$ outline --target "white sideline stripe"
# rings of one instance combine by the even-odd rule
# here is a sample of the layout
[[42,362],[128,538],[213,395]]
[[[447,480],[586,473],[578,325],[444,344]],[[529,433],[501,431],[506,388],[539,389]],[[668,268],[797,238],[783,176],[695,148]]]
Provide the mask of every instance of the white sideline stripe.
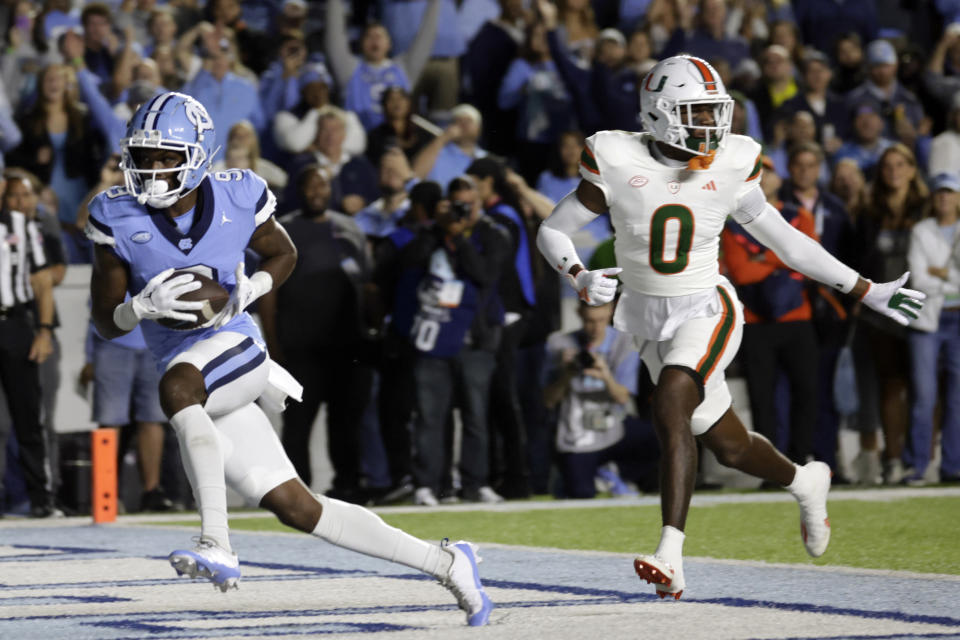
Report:
[[[638,497],[583,500],[516,501],[495,504],[466,503],[433,507],[407,505],[376,507],[370,509],[379,514],[441,513],[478,511],[505,512],[517,512],[559,509],[581,509],[619,507],[656,506],[661,502],[658,496],[651,495]],[[898,488],[835,490],[830,493],[830,502],[850,500],[885,502],[907,499],[941,497],[960,497],[960,487],[908,488]],[[693,495],[692,506],[707,506],[721,504],[778,503],[791,503],[795,500],[789,493],[784,491],[775,493],[699,494]],[[0,518],[0,530],[7,527],[16,528],[71,526],[91,524],[88,515],[65,518],[35,519],[14,517]],[[180,512],[171,514],[118,515],[117,524],[137,524],[160,523],[194,520],[199,516],[194,512]],[[229,515],[230,520],[270,517],[269,511],[252,509],[240,511],[231,511]]]

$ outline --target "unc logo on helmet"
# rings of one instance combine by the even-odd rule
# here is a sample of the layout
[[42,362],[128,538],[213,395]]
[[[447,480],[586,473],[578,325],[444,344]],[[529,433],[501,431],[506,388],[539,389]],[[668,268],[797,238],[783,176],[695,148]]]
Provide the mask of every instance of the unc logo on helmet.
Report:
[[[156,208],[168,207],[197,187],[203,180],[218,149],[214,148],[216,138],[214,123],[203,105],[190,96],[175,92],[166,92],[144,103],[131,118],[126,137],[121,140],[121,164],[127,189],[141,203]],[[137,166],[137,150],[158,149],[175,151],[183,154],[184,161],[175,167]]]
[[[705,60],[687,55],[679,55],[662,60],[650,71],[642,83],[640,93],[641,119],[645,130],[654,136],[658,141],[699,156],[708,156],[723,145],[732,123],[733,101],[727,93],[718,73]],[[712,110],[712,122],[697,115],[703,108]]]
[[213,123],[206,110],[197,100],[190,100],[185,104],[185,108],[187,119],[194,125],[199,136],[205,131],[214,129]]

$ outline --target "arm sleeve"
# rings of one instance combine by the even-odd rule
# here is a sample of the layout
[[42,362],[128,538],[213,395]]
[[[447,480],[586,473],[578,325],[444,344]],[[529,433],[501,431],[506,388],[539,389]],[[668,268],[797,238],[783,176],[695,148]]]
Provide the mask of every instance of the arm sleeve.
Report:
[[817,242],[789,224],[772,205],[764,203],[764,208],[755,216],[746,221],[741,220],[741,216],[745,217],[740,207],[734,217],[746,228],[751,235],[774,251],[784,263],[792,269],[806,276],[846,293],[853,289],[859,278],[859,274],[836,259]]
[[581,203],[575,191],[573,191],[560,200],[549,217],[540,224],[536,241],[537,247],[550,264],[561,273],[566,274],[572,266],[582,263],[569,236],[595,219],[596,215]]

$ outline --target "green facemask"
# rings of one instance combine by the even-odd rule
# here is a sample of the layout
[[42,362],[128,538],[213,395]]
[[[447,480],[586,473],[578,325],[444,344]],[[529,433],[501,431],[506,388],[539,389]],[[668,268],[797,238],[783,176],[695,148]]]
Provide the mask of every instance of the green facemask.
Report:
[[691,135],[689,135],[685,138],[684,146],[695,153],[706,153],[717,149],[719,144],[719,137],[715,135],[711,135],[709,139],[709,143],[704,151],[701,151],[700,146],[704,142],[699,138],[695,138]]

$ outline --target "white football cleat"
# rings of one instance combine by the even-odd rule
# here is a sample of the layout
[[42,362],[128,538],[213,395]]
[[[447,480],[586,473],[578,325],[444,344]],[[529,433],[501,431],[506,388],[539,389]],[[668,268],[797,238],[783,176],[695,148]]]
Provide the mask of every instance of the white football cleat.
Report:
[[822,462],[814,461],[808,463],[802,467],[807,476],[805,486],[800,490],[793,492],[800,508],[801,522],[801,533],[804,545],[808,554],[813,557],[820,557],[826,550],[829,543],[831,530],[827,512],[827,499],[831,484],[832,473],[829,466]]
[[682,560],[674,566],[667,562],[658,555],[641,555],[636,558],[634,562],[635,571],[640,578],[655,585],[657,595],[662,599],[669,595],[679,601],[685,587],[682,566]]
[[193,579],[199,577],[208,579],[224,593],[231,588],[238,589],[238,582],[241,576],[238,559],[235,553],[226,551],[212,540],[201,538],[197,540],[197,546],[192,550],[175,550],[168,557],[169,562],[177,572],[178,576],[186,575]]
[[446,578],[441,580],[441,584],[451,591],[456,598],[461,609],[467,613],[467,625],[472,626],[481,626],[487,624],[493,604],[485,592],[479,576],[477,564],[483,560],[477,554],[477,546],[469,542],[459,541],[451,545],[448,539],[444,539],[441,543],[442,547],[453,555],[453,562]]

